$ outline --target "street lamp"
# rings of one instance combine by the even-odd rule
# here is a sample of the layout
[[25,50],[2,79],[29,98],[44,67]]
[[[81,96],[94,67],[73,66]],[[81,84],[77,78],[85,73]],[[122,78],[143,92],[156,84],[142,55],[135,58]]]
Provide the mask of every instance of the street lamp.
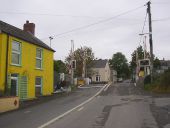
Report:
[[54,38],[51,36],[49,37],[50,41],[50,48],[51,46],[51,40]]

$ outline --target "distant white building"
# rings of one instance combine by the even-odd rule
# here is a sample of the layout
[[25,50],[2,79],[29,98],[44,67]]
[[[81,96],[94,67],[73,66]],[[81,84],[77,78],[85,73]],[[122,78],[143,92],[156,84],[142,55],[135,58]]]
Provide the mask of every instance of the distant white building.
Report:
[[160,69],[155,70],[159,73],[162,73],[167,70],[170,69],[170,60],[166,60],[162,59],[164,60],[160,60]]
[[113,80],[113,77],[112,79],[113,75],[111,75],[116,73],[112,71],[111,71],[108,60],[104,60],[100,59],[99,60],[95,60],[92,62],[92,66],[91,67],[92,73],[91,78],[92,82],[100,82],[98,83],[103,82],[108,82]]

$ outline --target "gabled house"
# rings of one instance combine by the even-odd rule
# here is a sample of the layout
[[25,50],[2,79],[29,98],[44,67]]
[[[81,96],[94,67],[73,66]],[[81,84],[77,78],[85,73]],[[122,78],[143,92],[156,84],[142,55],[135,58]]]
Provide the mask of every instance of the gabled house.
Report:
[[170,60],[160,60],[160,69],[165,71],[166,70],[170,69]]
[[170,60],[166,60],[162,59],[164,60],[160,60],[160,68],[158,69],[157,70],[158,73],[165,73],[163,72],[167,70],[170,69]]
[[99,82],[97,83],[104,82],[109,82],[111,79],[111,72],[108,60],[104,60],[100,59],[98,60],[93,60],[91,64],[92,75],[90,76],[93,83],[94,82]]
[[17,96],[21,99],[32,99],[38,96],[43,95],[50,95],[53,91],[53,55],[55,51],[36,37],[34,36],[35,28],[35,24],[28,21],[25,23],[22,30],[16,27],[6,23],[2,21],[0,21],[0,93],[6,94],[12,96]]

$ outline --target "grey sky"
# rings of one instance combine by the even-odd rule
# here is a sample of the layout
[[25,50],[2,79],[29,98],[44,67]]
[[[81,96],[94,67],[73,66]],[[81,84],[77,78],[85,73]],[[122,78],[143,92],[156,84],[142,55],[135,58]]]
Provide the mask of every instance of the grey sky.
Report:
[[[130,60],[131,54],[134,49],[139,45],[140,38],[138,34],[141,33],[146,12],[146,5],[135,11],[119,17],[110,21],[106,22],[84,29],[83,29],[57,37],[55,35],[77,28],[103,20],[120,14],[127,11],[138,7],[146,4],[147,0],[0,0],[0,20],[4,21],[22,29],[24,23],[28,20],[36,24],[35,32],[37,37],[41,39],[47,44],[49,45],[49,36],[53,36],[55,37],[52,41],[52,48],[56,50],[55,59],[60,59],[64,60],[68,54],[71,46],[70,40],[74,40],[75,44],[75,48],[82,46],[87,46],[92,47],[96,57],[105,59],[107,58],[111,58],[113,54],[119,51],[125,54],[129,61]],[[151,4],[152,14],[152,19],[160,21],[153,21],[153,36],[154,54],[160,58],[170,59],[169,49],[170,49],[169,41],[170,41],[170,0],[152,0],[152,6]],[[145,32],[148,32],[148,22],[146,22]],[[149,51],[149,44],[147,40],[147,47]]]

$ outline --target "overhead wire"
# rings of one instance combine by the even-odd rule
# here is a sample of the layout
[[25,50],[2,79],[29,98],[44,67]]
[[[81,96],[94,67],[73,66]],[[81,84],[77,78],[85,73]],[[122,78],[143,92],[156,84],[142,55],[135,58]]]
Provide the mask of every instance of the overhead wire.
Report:
[[160,19],[152,20],[153,22],[164,21],[170,20],[170,17],[168,17]]
[[[146,25],[147,18],[147,14],[148,14],[146,10],[146,12],[144,22],[142,29],[141,34],[144,34],[144,30]],[[144,36],[140,36],[139,46],[141,44],[142,38]]]
[[102,19],[106,17],[102,17],[88,16],[74,15],[67,15],[61,14],[57,14],[43,13],[38,13],[24,12],[10,12],[0,11],[0,14],[10,14],[23,15],[34,15],[38,16],[36,15],[41,16],[39,15],[44,16],[50,16],[63,17],[67,17],[80,18],[101,18],[99,19],[103,18]]
[[[115,16],[102,20],[98,21],[99,22],[94,22],[94,23],[83,26],[73,29],[69,30],[70,31],[65,31],[65,32],[54,35],[51,36],[53,37],[57,37],[70,33],[80,30],[88,28],[102,23],[107,22],[119,17],[127,14],[135,11],[145,6],[143,5],[138,7],[127,11],[119,14]],[[50,37],[48,37],[44,38],[41,40],[46,39]]]

